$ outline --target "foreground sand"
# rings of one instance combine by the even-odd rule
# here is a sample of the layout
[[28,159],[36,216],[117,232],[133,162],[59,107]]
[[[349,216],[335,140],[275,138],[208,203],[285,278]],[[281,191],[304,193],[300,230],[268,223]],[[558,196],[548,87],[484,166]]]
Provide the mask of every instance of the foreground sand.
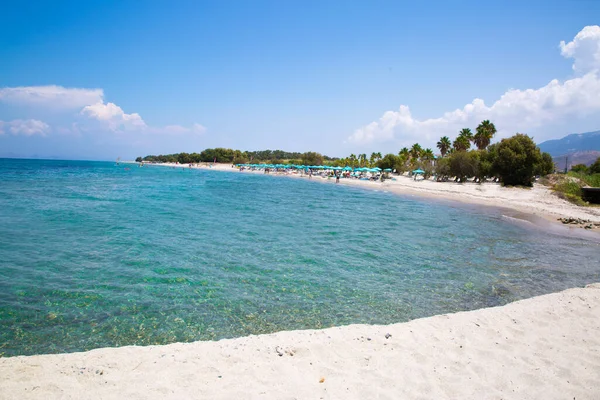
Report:
[[600,399],[600,283],[512,303],[506,306],[432,317],[388,326],[355,325],[321,330],[296,331],[218,341],[160,346],[101,349],[83,353],[22,357],[0,358],[0,399],[166,399],[373,399]]

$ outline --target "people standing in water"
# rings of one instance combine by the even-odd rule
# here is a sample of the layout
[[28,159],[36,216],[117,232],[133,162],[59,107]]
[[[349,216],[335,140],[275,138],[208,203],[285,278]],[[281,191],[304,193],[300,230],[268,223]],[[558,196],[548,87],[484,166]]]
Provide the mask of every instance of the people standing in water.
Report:
[[335,173],[336,179],[336,184],[339,183],[340,177],[338,173],[337,172]]

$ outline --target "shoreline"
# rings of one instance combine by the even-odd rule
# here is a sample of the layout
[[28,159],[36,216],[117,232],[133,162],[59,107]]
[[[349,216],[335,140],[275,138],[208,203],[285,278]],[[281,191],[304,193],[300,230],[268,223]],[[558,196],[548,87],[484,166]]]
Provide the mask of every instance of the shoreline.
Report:
[[[415,181],[406,175],[394,176],[395,180],[387,180],[383,182],[363,181],[355,179],[340,179],[340,184],[372,190],[382,190],[402,196],[414,196],[438,201],[495,208],[502,210],[507,213],[506,217],[510,219],[525,221],[556,234],[566,234],[594,240],[600,240],[600,207],[581,207],[559,198],[548,187],[538,184],[531,188],[502,187],[499,183],[487,182],[482,184],[472,183],[438,182],[430,180]],[[201,164],[190,169],[209,170],[256,174],[264,174],[259,171],[241,171],[237,168],[232,168],[230,164],[216,163],[218,164]],[[591,229],[583,229],[581,225],[564,224],[558,220],[565,217],[589,220],[598,225]],[[187,164],[158,163],[149,165],[153,166],[183,168],[190,168]],[[307,177],[294,174],[278,174],[274,173],[270,176],[277,176],[301,179]],[[334,184],[334,179],[324,179],[316,176],[311,180],[315,182]]]
[[581,288],[575,288],[518,301],[497,307],[439,315],[391,325],[353,325],[316,330],[284,331],[277,333],[216,341],[202,341],[158,346],[106,348],[77,353],[0,358],[0,399],[26,398],[255,398],[403,398],[494,398],[513,399],[536,398],[556,399],[561,398],[591,399],[600,396],[600,293],[600,282]]

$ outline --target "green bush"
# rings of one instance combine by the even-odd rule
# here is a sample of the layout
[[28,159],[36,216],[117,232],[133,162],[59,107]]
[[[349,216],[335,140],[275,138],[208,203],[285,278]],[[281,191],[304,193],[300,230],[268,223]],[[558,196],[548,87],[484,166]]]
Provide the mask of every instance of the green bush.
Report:
[[376,164],[378,168],[385,169],[393,169],[395,168],[398,161],[398,157],[396,155],[392,154],[387,154],[380,160],[378,160]]
[[596,173],[594,174],[583,175],[579,177],[587,186],[594,187],[600,187],[600,173]]
[[497,145],[497,155],[494,161],[493,167],[501,179],[504,185],[508,185],[515,186],[519,185],[526,186],[532,186],[536,170],[540,168],[538,166],[542,161],[542,156],[540,150],[529,136],[522,134],[517,134],[510,138],[504,139]]
[[554,191],[561,197],[574,203],[580,205],[584,205],[588,204],[582,199],[582,191],[581,189],[583,186],[600,187],[600,173],[594,174],[589,174],[579,173],[571,171],[565,176],[561,176],[561,180],[553,187]]
[[589,173],[594,174],[600,174],[600,156],[589,168]]
[[555,170],[555,165],[551,155],[547,152],[541,153],[541,159],[537,165],[534,171],[536,175],[544,176],[553,173]]
[[582,173],[584,174],[588,172],[588,169],[586,165],[584,164],[578,164],[573,166],[572,165],[571,171],[574,172],[578,173]]
[[568,179],[564,179],[553,187],[556,192],[560,195],[559,196],[574,203],[579,205],[583,205],[584,203],[582,199],[582,193],[581,189],[580,184],[574,181]]
[[437,176],[437,181],[447,181],[451,175],[450,165],[450,161],[449,157],[442,157],[444,158],[439,158],[436,162],[435,168],[435,172]]
[[464,182],[470,177],[477,176],[478,172],[479,162],[479,157],[476,152],[456,151],[450,157],[449,165],[450,167],[450,175],[457,177],[460,182]]

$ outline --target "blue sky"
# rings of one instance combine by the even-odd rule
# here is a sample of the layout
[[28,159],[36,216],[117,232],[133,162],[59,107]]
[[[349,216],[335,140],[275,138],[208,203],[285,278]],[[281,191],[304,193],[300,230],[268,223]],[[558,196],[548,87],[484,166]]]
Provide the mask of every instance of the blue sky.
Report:
[[85,159],[132,158],[139,155],[201,150],[208,147],[230,147],[244,150],[277,149],[292,151],[317,151],[333,156],[376,151],[396,153],[401,147],[417,142],[432,148],[442,134],[453,138],[462,127],[474,128],[481,119],[492,119],[499,131],[497,139],[519,132],[528,133],[538,142],[572,133],[600,129],[600,1],[498,1],[349,2],[345,1],[174,1],[34,2],[0,6],[3,23],[0,27],[0,156],[34,156]]

